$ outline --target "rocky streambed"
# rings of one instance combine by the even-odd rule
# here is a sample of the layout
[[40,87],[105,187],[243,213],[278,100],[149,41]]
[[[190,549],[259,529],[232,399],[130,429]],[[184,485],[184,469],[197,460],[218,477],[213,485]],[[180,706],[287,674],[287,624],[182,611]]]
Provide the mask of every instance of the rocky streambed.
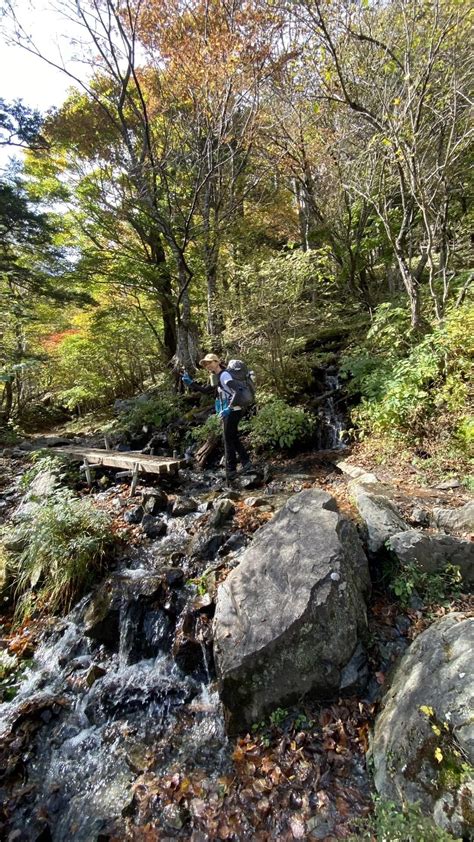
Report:
[[[320,489],[340,490],[346,482],[332,463],[314,463],[306,470],[281,470],[265,482],[260,474],[242,476],[231,490],[216,472],[182,472],[175,485],[142,488],[137,499],[130,500],[120,485],[94,493],[96,505],[108,508],[128,532],[128,547],[106,577],[64,618],[45,631],[13,699],[0,705],[1,826],[5,838],[12,840],[195,839],[345,839],[355,818],[369,812],[372,784],[365,763],[369,732],[386,676],[408,647],[417,611],[405,613],[380,596],[369,600],[368,562],[355,528]],[[247,699],[257,670],[264,677],[257,705]],[[278,696],[278,661],[287,652],[284,670],[287,689]],[[234,611],[230,586],[238,576],[241,606]],[[453,796],[452,813],[463,833],[465,821]],[[18,503],[13,486],[3,490],[8,506]],[[304,659],[305,667],[293,656],[298,682],[291,678],[292,651]],[[231,718],[240,725],[233,737],[228,736]],[[258,656],[248,679],[253,648]],[[242,612],[247,616],[249,628],[242,629]],[[252,627],[252,613],[260,618]],[[274,628],[264,632],[271,618]]]

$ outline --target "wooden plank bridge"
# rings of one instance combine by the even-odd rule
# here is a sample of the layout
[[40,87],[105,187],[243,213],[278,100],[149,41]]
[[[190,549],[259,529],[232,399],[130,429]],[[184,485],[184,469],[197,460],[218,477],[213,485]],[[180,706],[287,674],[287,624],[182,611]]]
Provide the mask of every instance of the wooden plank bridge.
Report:
[[63,447],[55,447],[54,452],[59,453],[75,461],[82,461],[88,483],[91,484],[92,480],[91,467],[98,466],[121,469],[128,472],[132,478],[131,494],[134,494],[139,474],[144,473],[163,475],[176,474],[180,467],[186,466],[186,460],[173,457],[152,456],[144,454],[139,451],[119,451],[67,446]]

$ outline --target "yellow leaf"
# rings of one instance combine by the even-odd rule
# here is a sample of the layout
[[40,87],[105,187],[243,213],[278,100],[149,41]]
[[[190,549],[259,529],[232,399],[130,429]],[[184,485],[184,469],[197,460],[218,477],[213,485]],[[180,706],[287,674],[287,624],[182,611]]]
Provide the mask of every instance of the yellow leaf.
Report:
[[442,735],[441,734],[441,729],[437,726],[433,724],[432,726],[431,726],[434,733],[438,736]]
[[434,712],[432,707],[423,705],[419,707],[420,712],[426,715],[427,716],[433,716]]
[[437,747],[434,753],[435,758],[439,764],[443,759],[443,755],[441,749],[438,747]]

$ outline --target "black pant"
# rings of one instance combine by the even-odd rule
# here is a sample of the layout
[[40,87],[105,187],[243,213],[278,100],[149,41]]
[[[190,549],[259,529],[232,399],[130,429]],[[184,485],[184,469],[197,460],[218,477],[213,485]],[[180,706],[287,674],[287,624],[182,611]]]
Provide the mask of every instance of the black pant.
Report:
[[244,415],[243,410],[232,410],[229,415],[224,418],[224,435],[226,455],[226,466],[229,471],[235,471],[238,457],[243,464],[249,461],[249,456],[239,437],[238,426],[240,421]]

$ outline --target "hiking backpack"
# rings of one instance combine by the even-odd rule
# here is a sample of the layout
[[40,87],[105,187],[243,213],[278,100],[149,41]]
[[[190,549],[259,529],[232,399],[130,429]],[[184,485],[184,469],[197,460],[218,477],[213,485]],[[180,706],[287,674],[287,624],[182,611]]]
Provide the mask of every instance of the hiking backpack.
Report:
[[247,366],[243,361],[234,359],[228,362],[225,371],[231,375],[232,379],[232,387],[236,392],[235,404],[245,409],[251,407],[255,402],[255,387],[252,375]]

